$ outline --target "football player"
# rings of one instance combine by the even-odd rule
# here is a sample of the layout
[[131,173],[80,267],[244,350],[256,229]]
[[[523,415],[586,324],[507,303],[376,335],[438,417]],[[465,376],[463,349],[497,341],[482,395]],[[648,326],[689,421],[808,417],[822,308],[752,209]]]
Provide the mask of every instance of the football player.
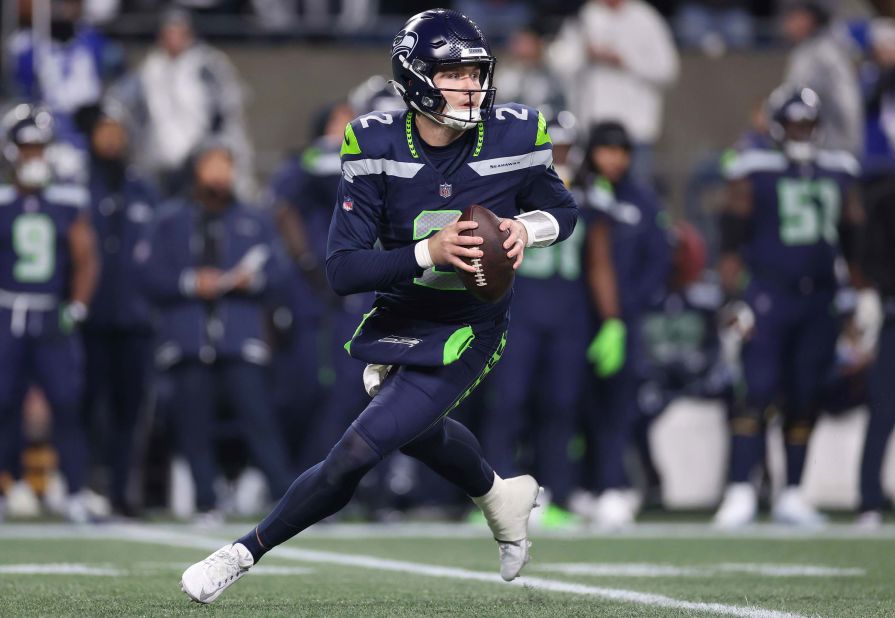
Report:
[[479,224],[456,220],[469,204],[482,204],[503,219],[499,227],[508,234],[503,247],[516,268],[521,264],[526,246],[546,246],[570,236],[577,216],[576,204],[552,168],[551,144],[543,117],[533,108],[512,104],[494,107],[493,78],[495,59],[479,27],[456,10],[432,9],[413,16],[395,38],[392,50],[393,79],[408,108],[400,113],[370,113],[347,125],[341,151],[342,176],[330,229],[326,272],[338,295],[377,290],[376,302],[346,346],[351,356],[369,363],[364,382],[373,399],[322,461],[302,474],[269,516],[249,533],[186,570],[180,583],[190,599],[210,603],[247,572],[266,552],[347,505],[362,477],[388,454],[400,449],[463,489],[483,511],[499,548],[501,577],[514,580],[529,558],[527,521],[540,489],[532,476],[502,479],[490,468],[473,433],[447,416],[485,377],[503,353],[511,292],[495,303],[478,302],[463,286],[454,269],[476,272],[464,259],[482,257],[482,237],[460,235]]
[[0,464],[16,456],[18,419],[25,389],[32,381],[41,387],[52,408],[54,441],[69,494],[65,515],[73,521],[84,522],[90,518],[86,489],[87,447],[79,409],[82,388],[83,354],[76,328],[87,316],[87,308],[96,285],[99,267],[93,230],[90,223],[87,190],[81,186],[53,183],[53,172],[46,156],[47,147],[53,142],[53,119],[47,110],[22,103],[11,110],[3,119],[6,141],[2,151],[13,168],[12,183],[0,185],[0,368]]
[[357,323],[372,301],[372,294],[360,294],[338,297],[331,290],[325,277],[326,241],[332,213],[333,200],[341,178],[340,150],[345,126],[354,116],[352,108],[343,102],[327,107],[321,115],[321,135],[298,156],[286,162],[271,182],[270,195],[281,232],[295,264],[295,282],[285,291],[292,318],[291,335],[276,357],[275,365],[278,402],[282,417],[290,428],[290,439],[295,456],[302,469],[320,460],[365,404],[367,397],[361,379],[363,364],[344,353],[343,345],[356,329]]
[[818,411],[820,388],[834,361],[839,325],[833,306],[838,285],[836,264],[842,254],[849,262],[854,256],[857,233],[863,215],[855,185],[859,165],[849,153],[818,149],[818,136],[822,124],[821,103],[816,92],[807,88],[784,86],[775,91],[768,100],[769,130],[777,145],[774,149],[745,150],[728,165],[729,197],[721,219],[722,242],[719,269],[723,288],[729,299],[726,321],[739,330],[745,340],[740,354],[744,385],[739,391],[731,414],[732,445],[728,487],[714,521],[720,527],[738,527],[753,520],[757,510],[757,495],[749,477],[761,458],[766,413],[771,404],[778,404],[783,415],[786,456],[786,486],[773,505],[773,517],[780,522],[808,526],[822,524],[822,516],[805,501],[799,489],[809,436]]
[[597,487],[601,492],[590,513],[602,528],[617,528],[633,523],[635,511],[624,466],[624,450],[630,445],[637,416],[637,388],[643,373],[639,336],[640,323],[645,310],[662,295],[671,265],[671,253],[667,228],[667,215],[654,193],[631,174],[632,142],[626,129],[618,122],[604,121],[591,129],[581,180],[586,192],[586,203],[598,213],[588,230],[588,285],[600,326],[586,353],[597,377],[597,412],[590,420],[591,448],[596,451]]

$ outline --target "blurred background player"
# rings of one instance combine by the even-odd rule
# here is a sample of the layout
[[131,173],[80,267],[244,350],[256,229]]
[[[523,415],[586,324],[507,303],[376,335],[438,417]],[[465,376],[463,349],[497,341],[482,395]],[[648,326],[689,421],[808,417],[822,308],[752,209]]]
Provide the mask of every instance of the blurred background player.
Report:
[[653,460],[649,439],[649,429],[670,403],[681,397],[701,399],[727,399],[732,382],[732,373],[722,355],[716,315],[722,304],[723,296],[716,277],[706,272],[707,256],[706,244],[698,230],[687,222],[679,221],[674,224],[671,235],[673,247],[671,268],[665,294],[644,312],[641,327],[644,361],[644,373],[637,392],[638,420],[635,429],[635,439],[642,465],[646,488],[644,507],[661,505],[661,476]]
[[843,255],[850,263],[856,256],[856,232],[864,214],[854,184],[859,171],[857,161],[848,152],[823,150],[818,147],[819,129],[824,126],[820,99],[812,89],[784,86],[774,92],[768,100],[770,133],[778,148],[744,151],[728,166],[729,196],[722,218],[722,254],[719,268],[731,322],[744,337],[741,355],[743,378],[731,415],[732,444],[728,487],[714,521],[720,527],[738,527],[754,520],[757,510],[757,494],[750,478],[762,455],[766,415],[770,406],[777,404],[783,415],[786,452],[786,482],[772,509],[776,521],[805,526],[819,525],[823,520],[799,490],[810,432],[819,412],[819,391],[833,364],[840,327],[833,305],[838,285],[836,265]]
[[[879,527],[882,523],[882,513],[886,502],[882,485],[882,471],[885,449],[895,425],[895,332],[895,187],[890,179],[886,186],[879,188],[867,203],[866,247],[862,261],[864,271],[878,296],[875,300],[872,291],[865,302],[870,302],[869,313],[879,312],[882,323],[877,339],[875,364],[871,372],[869,395],[870,420],[866,428],[865,439],[860,471],[860,498],[858,523],[865,527]],[[857,313],[862,313],[860,300]]]
[[53,140],[53,122],[49,111],[22,103],[11,110],[3,119],[4,137],[3,152],[12,169],[11,182],[0,187],[0,367],[0,465],[19,456],[21,404],[28,384],[34,383],[41,387],[53,412],[53,436],[69,497],[64,507],[67,519],[85,523],[90,517],[85,486],[88,460],[87,445],[80,414],[83,353],[76,328],[87,316],[87,309],[95,288],[99,266],[88,207],[88,194],[83,187],[53,183],[53,172],[44,154]]
[[163,205],[151,228],[145,249],[138,249],[146,292],[158,311],[159,345],[156,351],[156,365],[170,376],[173,386],[169,423],[180,451],[189,463],[196,489],[196,505],[200,519],[216,520],[214,483],[217,469],[214,447],[221,425],[217,420],[218,407],[225,403],[236,419],[237,433],[251,452],[251,459],[266,475],[272,498],[280,497],[292,480],[282,435],[275,423],[267,385],[270,352],[263,335],[265,293],[282,282],[285,256],[276,238],[272,220],[261,210],[248,208],[234,196],[235,171],[231,151],[221,142],[208,142],[193,157],[193,194]]
[[341,177],[340,151],[346,124],[354,118],[354,112],[345,102],[338,102],[322,111],[319,119],[318,138],[299,155],[287,161],[273,179],[270,190],[282,236],[293,259],[295,276],[285,292],[293,319],[289,342],[278,354],[277,369],[284,392],[280,393],[281,418],[291,426],[290,445],[298,467],[304,469],[323,459],[331,444],[336,441],[368,399],[362,380],[363,364],[344,353],[344,345],[352,336],[362,316],[372,302],[372,294],[354,294],[339,298],[332,291],[325,276],[326,241],[333,209],[334,199]]
[[89,193],[91,217],[102,259],[102,269],[90,313],[83,329],[86,365],[86,381],[83,409],[96,463],[102,467],[112,508],[119,514],[134,513],[126,492],[131,472],[137,459],[134,447],[139,414],[145,407],[151,368],[152,348],[152,329],[150,309],[140,287],[135,249],[145,236],[156,207],[157,197],[155,190],[131,165],[131,148],[127,115],[122,106],[107,104],[104,108],[95,110],[89,137]]
[[667,215],[653,192],[630,173],[632,142],[625,128],[617,122],[602,122],[591,129],[587,152],[579,181],[583,189],[586,205],[598,214],[588,230],[588,284],[599,327],[587,350],[587,358],[593,365],[598,393],[586,414],[590,438],[591,463],[597,470],[594,487],[601,494],[590,510],[590,515],[601,527],[614,528],[633,523],[636,507],[627,490],[630,486],[624,466],[624,453],[632,441],[634,424],[637,420],[637,389],[643,373],[639,332],[643,312],[659,299],[671,266],[669,239],[667,233]]

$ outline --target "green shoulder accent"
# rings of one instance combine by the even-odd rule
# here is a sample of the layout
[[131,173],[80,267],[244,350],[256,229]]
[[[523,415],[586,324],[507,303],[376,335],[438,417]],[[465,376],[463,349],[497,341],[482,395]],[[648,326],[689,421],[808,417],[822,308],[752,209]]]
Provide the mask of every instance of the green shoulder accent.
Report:
[[546,120],[543,114],[539,110],[538,115],[538,128],[535,142],[535,146],[540,146],[547,143],[553,143],[548,133]]
[[595,181],[594,186],[599,189],[605,192],[614,197],[614,190],[612,184],[606,177],[602,176],[598,176]]
[[475,335],[471,327],[467,325],[457,330],[449,337],[444,346],[443,353],[443,365],[450,365],[459,359],[462,354],[471,344],[475,337]]
[[739,155],[736,149],[732,148],[727,148],[721,155],[719,161],[722,172],[726,172],[734,163],[738,159]]
[[309,170],[313,170],[315,167],[321,153],[320,149],[316,147],[309,147],[301,154],[301,164],[304,169]]
[[485,122],[480,122],[477,126],[477,136],[476,147],[473,153],[472,157],[477,157],[480,153],[482,149],[484,140]]
[[375,306],[367,313],[363,315],[361,320],[359,324],[351,338],[343,346],[346,351],[349,355],[351,354],[350,349],[353,339],[357,337],[360,333],[362,329],[364,324],[367,320],[376,310]]
[[344,139],[340,153],[340,157],[343,157],[347,154],[356,155],[361,153],[361,148],[355,136],[351,123],[346,124]]
[[659,228],[666,231],[671,229],[672,225],[670,214],[665,210],[660,210],[656,216],[656,222]]
[[407,143],[411,154],[415,159],[419,157],[417,152],[415,146],[412,133],[412,126],[413,112],[409,110],[406,117],[405,126],[405,130]]

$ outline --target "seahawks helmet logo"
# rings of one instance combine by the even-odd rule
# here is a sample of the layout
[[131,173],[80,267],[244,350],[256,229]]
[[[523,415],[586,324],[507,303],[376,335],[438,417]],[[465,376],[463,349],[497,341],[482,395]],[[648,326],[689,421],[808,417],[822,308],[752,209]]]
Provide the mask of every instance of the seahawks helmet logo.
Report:
[[401,53],[408,57],[415,47],[418,41],[418,36],[416,32],[411,32],[403,31],[398,33],[393,42],[392,58],[393,57]]

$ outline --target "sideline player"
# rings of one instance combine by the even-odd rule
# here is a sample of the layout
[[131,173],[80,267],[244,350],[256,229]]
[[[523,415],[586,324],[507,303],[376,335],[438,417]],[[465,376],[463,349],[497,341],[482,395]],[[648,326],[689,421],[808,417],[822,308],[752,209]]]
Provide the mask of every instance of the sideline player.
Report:
[[495,60],[479,27],[455,10],[433,9],[412,17],[394,39],[392,61],[395,84],[409,108],[400,114],[376,112],[358,118],[347,126],[341,154],[343,173],[330,230],[326,271],[333,289],[340,294],[377,290],[376,303],[346,347],[352,356],[371,364],[364,378],[369,391],[377,394],[322,461],[302,474],[269,516],[246,535],[185,570],[180,585],[191,599],[209,604],[250,569],[266,552],[347,505],[363,475],[396,449],[421,461],[463,489],[483,511],[499,548],[501,577],[512,581],[530,557],[526,523],[540,488],[530,475],[502,480],[484,459],[479,443],[469,430],[447,416],[484,378],[503,352],[511,293],[492,305],[480,302],[465,290],[453,269],[473,270],[460,258],[481,257],[481,237],[459,235],[478,224],[456,220],[469,204],[482,204],[504,219],[500,227],[510,233],[504,247],[517,268],[527,247],[547,246],[572,234],[577,215],[576,204],[552,168],[551,144],[544,119],[535,109],[515,104],[494,106],[493,75]]
[[83,367],[83,353],[76,326],[83,322],[98,279],[99,263],[89,214],[87,190],[81,186],[55,182],[46,151],[54,140],[53,120],[48,110],[23,103],[12,109],[3,119],[7,139],[3,151],[13,168],[12,185],[0,185],[0,368],[0,466],[17,455],[20,407],[26,387],[33,380],[44,391],[53,411],[53,436],[69,497],[64,508],[67,519],[81,524],[92,517],[86,485],[88,457],[87,444],[80,414]]
[[772,404],[781,404],[786,455],[786,486],[774,502],[772,517],[779,522],[811,527],[823,523],[823,517],[804,499],[799,489],[810,433],[818,412],[822,385],[834,362],[836,341],[841,328],[833,306],[838,285],[836,263],[843,257],[852,264],[858,253],[856,246],[863,213],[856,191],[857,161],[847,152],[818,149],[818,133],[823,121],[821,102],[812,89],[784,86],[768,98],[770,134],[780,148],[744,151],[729,165],[730,196],[721,220],[722,244],[719,271],[725,292],[731,300],[727,313],[732,324],[745,336],[741,356],[744,384],[734,403],[731,418],[732,441],[728,488],[714,520],[716,527],[735,528],[751,522],[757,514],[758,496],[749,478],[761,458],[766,412]]

